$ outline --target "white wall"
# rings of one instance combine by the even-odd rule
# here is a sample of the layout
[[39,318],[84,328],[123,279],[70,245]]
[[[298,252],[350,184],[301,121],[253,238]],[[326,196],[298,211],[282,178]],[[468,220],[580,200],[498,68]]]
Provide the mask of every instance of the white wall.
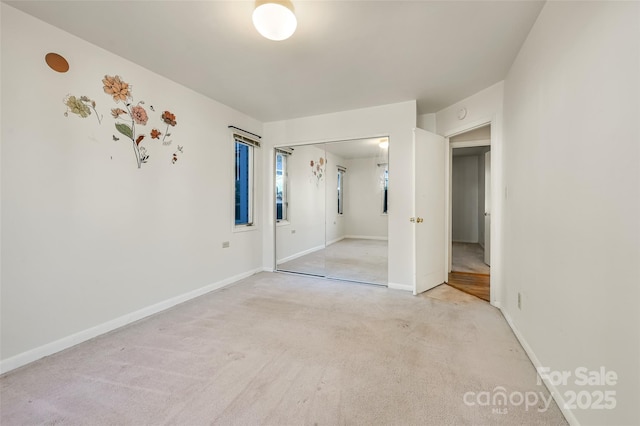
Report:
[[[567,414],[570,420],[582,424],[640,424],[640,418],[640,265],[640,128],[640,2],[547,2],[510,71],[505,82],[504,127],[506,178],[509,192],[505,207],[505,276],[508,292],[503,309],[538,364],[554,371],[574,372],[577,367],[615,371],[619,379],[615,386],[578,386],[574,376],[555,389],[561,397],[568,392],[611,390],[616,392],[617,407],[613,410],[577,409]],[[522,309],[517,308],[518,292],[522,295]]]
[[[262,186],[257,186],[257,227],[251,232],[232,233],[233,143],[227,125],[234,125],[259,134],[263,131],[259,122],[14,9],[2,3],[2,263],[1,314],[2,368],[11,368],[108,329],[107,322],[116,327],[151,306],[255,270],[262,266],[261,225]],[[110,109],[118,107],[110,96],[104,93],[101,81],[105,74],[118,75],[131,84],[134,100],[145,100],[151,119],[159,121],[158,112],[167,109],[176,114],[177,124],[172,130],[173,146],[165,147],[147,137],[145,142],[152,157],[138,170],[130,143],[115,131]],[[84,119],[74,114],[65,117],[63,99],[68,94],[91,96],[103,118],[100,125],[94,114]],[[61,52],[70,61],[70,72],[62,74],[50,70],[43,61],[46,52]],[[176,164],[170,162],[177,143],[185,147]],[[262,176],[262,153],[257,151],[256,176]],[[222,249],[222,241],[230,241],[230,248]],[[158,115],[149,110],[154,105]]]
[[[449,136],[487,123],[493,119],[501,112],[503,97],[503,82],[499,82],[436,113],[436,130],[438,134],[445,136]],[[458,114],[462,108],[466,109],[466,115],[464,119],[459,119]],[[492,142],[495,131],[499,130],[493,122],[492,125]]]
[[457,242],[474,243],[478,243],[479,233],[478,208],[479,203],[478,156],[471,155],[469,156],[454,156],[452,170],[452,241]]
[[430,132],[435,133],[436,131],[436,113],[430,113],[428,114],[417,115],[417,127]]
[[[298,146],[287,159],[288,185],[288,220],[276,226],[278,263],[299,255],[308,253],[309,251],[323,248],[325,243],[325,192],[326,174],[319,179],[314,174],[309,162],[314,161],[314,169],[320,158],[325,158],[325,152],[321,147],[311,146]],[[322,169],[327,169],[324,165]]]
[[[389,214],[389,276],[390,286],[410,289],[412,285],[413,258],[411,245],[413,228],[408,220],[412,212],[412,194],[413,190],[412,169],[406,166],[412,164],[412,130],[416,124],[416,101],[410,101],[401,103],[277,122],[264,124],[264,139],[266,144],[273,145],[334,141],[380,136],[390,136],[389,156],[390,170],[389,191],[390,195]],[[266,231],[264,235],[264,267],[273,267],[273,232]],[[265,184],[267,188],[273,188],[273,165],[271,161],[264,165],[269,168],[265,176]],[[273,205],[273,194],[270,190],[264,192],[264,205]],[[265,222],[273,223],[273,212],[267,208]]]
[[348,167],[345,177],[345,207],[344,214],[347,220],[345,234],[350,237],[384,239],[388,238],[388,216],[382,213],[383,203],[384,168],[377,165],[380,160],[376,158],[360,158],[347,161]]

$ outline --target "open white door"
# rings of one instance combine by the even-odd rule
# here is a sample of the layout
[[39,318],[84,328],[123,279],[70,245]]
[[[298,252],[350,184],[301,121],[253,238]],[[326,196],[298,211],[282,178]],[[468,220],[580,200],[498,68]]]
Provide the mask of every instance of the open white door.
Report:
[[445,139],[438,135],[416,128],[414,132],[413,147],[414,162],[413,166],[415,191],[413,216],[411,220],[414,227],[414,296],[445,282],[445,276],[447,268],[445,252],[445,162],[447,158],[445,154]]
[[491,248],[490,244],[491,224],[491,158],[491,151],[485,153],[485,182],[485,187],[484,226],[484,263],[490,266],[490,256]]

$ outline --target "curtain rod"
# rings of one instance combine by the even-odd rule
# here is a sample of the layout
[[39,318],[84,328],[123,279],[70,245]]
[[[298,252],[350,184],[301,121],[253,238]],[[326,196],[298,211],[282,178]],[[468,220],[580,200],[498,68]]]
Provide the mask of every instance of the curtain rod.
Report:
[[245,130],[232,125],[229,125],[228,128],[230,128],[238,130],[246,133],[256,137],[260,139],[262,138],[262,137],[256,134]]

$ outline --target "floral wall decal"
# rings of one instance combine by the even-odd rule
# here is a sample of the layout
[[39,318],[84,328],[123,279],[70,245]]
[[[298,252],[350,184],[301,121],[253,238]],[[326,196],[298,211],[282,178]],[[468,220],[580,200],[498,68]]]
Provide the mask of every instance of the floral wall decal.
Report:
[[[149,120],[149,116],[144,106],[146,102],[140,101],[134,104],[130,85],[121,79],[119,75],[113,76],[105,75],[103,81],[103,89],[105,93],[112,96],[113,100],[117,103],[122,103],[125,108],[113,108],[111,111],[112,117],[116,120],[115,127],[117,131],[131,140],[134,153],[138,167],[147,162],[149,158],[146,147],[140,145],[146,136],[138,126],[146,126]],[[160,133],[157,129],[152,128],[149,134],[152,139],[159,139]],[[165,113],[163,113],[162,118],[166,123]],[[172,120],[175,127],[175,115]]]
[[93,110],[100,125],[101,124],[102,116],[98,114],[95,109],[96,105],[95,101],[90,99],[86,96],[77,97],[72,95],[67,95],[64,100],[64,104],[67,106],[67,110],[64,115],[67,116],[69,112],[78,115],[83,118],[85,118],[91,115],[91,110]]
[[163,145],[167,145],[171,144],[171,140],[167,141],[165,140],[167,136],[171,136],[169,132],[169,126],[173,127],[177,124],[175,115],[168,111],[164,111],[162,115],[162,119],[167,125],[166,129],[165,134],[162,139]]
[[176,152],[173,153],[172,160],[172,164],[175,164],[178,160],[178,153],[182,154],[183,152],[183,147],[179,145],[178,144]]
[[311,170],[316,182],[316,185],[318,185],[322,178],[324,174],[324,166],[326,163],[325,159],[321,156],[318,161],[311,160],[310,163]]
[[[171,136],[169,129],[177,125],[176,116],[166,109],[161,113],[159,126],[151,126],[150,132],[144,132],[151,118],[143,100],[135,102],[132,93],[132,86],[117,75],[113,76],[105,75],[102,81],[104,93],[111,96],[114,102],[120,105],[111,109],[111,116],[115,121],[114,126],[118,134],[123,136],[130,140],[138,168],[147,162],[150,156],[147,147],[143,145],[143,141],[161,140],[163,146],[169,146],[173,141],[167,138]],[[70,112],[82,118],[87,118],[93,112],[101,125],[103,117],[96,112],[96,102],[85,96],[78,97],[69,95],[63,100],[67,108],[65,116]],[[171,163],[176,164],[179,154],[183,154],[183,147],[179,145],[177,150],[171,156]],[[155,108],[151,104],[148,108],[150,112],[155,113]],[[121,141],[115,133],[112,137],[113,141]],[[167,125],[164,134],[159,129],[163,125]]]

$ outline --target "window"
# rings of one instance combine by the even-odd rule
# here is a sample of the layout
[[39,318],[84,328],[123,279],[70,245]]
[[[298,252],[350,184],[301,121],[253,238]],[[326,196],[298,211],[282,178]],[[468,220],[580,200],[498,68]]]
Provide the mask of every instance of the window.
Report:
[[386,165],[385,168],[383,175],[383,194],[382,213],[387,215],[388,211],[388,169]]
[[287,160],[289,153],[276,149],[276,175],[275,179],[276,193],[276,221],[279,222],[288,220],[288,196],[287,191],[288,183]]
[[253,226],[253,198],[254,148],[260,146],[259,142],[253,140],[241,135],[234,133],[235,149],[235,226]]
[[337,186],[337,214],[343,214],[343,210],[344,186],[344,174],[347,170],[339,166],[338,165]]

